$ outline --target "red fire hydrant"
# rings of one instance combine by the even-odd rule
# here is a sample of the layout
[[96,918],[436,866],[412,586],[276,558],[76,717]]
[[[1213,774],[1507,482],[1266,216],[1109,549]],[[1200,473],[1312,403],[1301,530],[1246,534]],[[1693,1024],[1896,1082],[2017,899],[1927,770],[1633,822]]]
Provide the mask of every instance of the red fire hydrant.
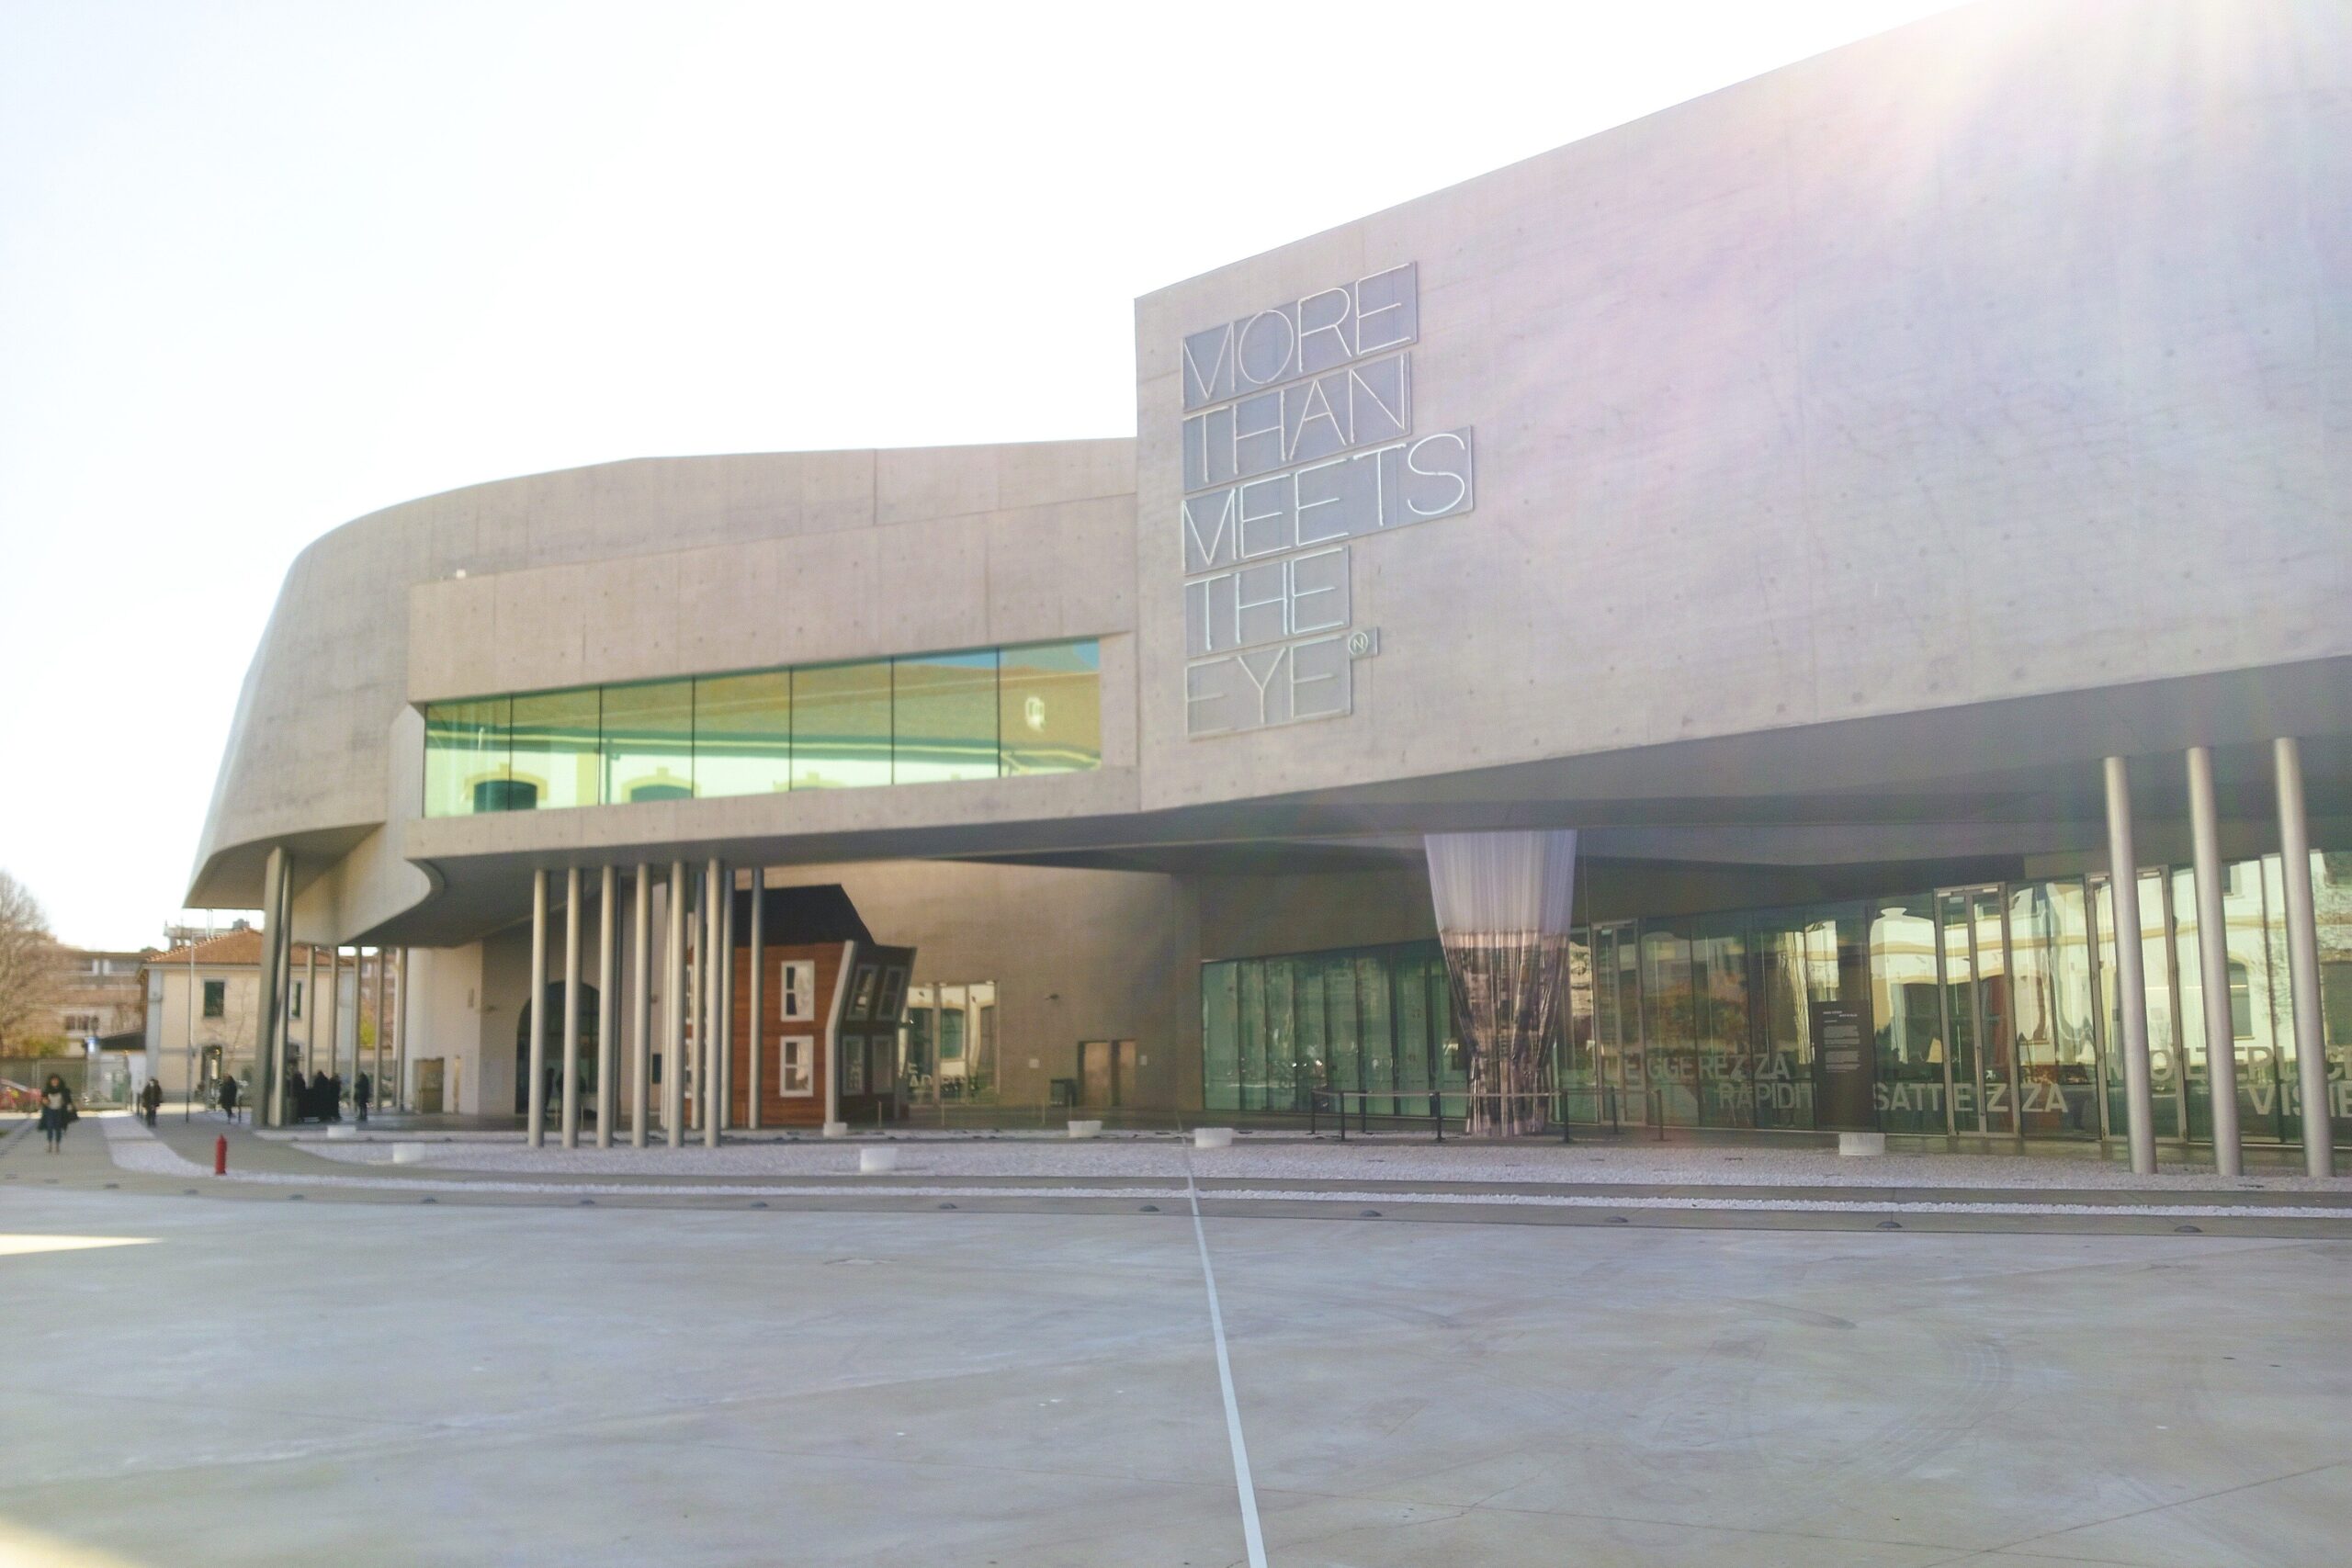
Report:
[[216,1142],[213,1174],[217,1177],[225,1176],[227,1170],[228,1146],[225,1134],[216,1136]]

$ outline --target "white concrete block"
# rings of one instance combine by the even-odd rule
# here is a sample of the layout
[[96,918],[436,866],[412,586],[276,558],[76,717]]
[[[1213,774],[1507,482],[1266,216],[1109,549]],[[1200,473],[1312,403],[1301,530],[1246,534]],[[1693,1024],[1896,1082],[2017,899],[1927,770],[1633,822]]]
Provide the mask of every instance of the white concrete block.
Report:
[[1843,1132],[1839,1134],[1838,1153],[1842,1156],[1883,1156],[1886,1152],[1886,1140],[1883,1133]]
[[1072,1119],[1068,1123],[1069,1135],[1074,1139],[1086,1139],[1099,1136],[1102,1128],[1102,1122],[1099,1120],[1087,1120]]
[[334,1140],[351,1139],[357,1137],[357,1128],[353,1124],[332,1124],[326,1130],[326,1137]]
[[1212,1127],[1198,1127],[1193,1130],[1193,1147],[1201,1149],[1212,1149],[1231,1147],[1235,1137],[1235,1130],[1230,1128]]
[[859,1169],[861,1173],[887,1173],[897,1169],[899,1150],[885,1146],[862,1147],[859,1152]]
[[822,1135],[829,1138],[836,1138],[847,1136],[849,1131],[848,1124],[844,1122],[828,1122],[823,1124]]
[[415,1142],[401,1142],[392,1145],[391,1163],[400,1164],[420,1163],[424,1159],[425,1145]]

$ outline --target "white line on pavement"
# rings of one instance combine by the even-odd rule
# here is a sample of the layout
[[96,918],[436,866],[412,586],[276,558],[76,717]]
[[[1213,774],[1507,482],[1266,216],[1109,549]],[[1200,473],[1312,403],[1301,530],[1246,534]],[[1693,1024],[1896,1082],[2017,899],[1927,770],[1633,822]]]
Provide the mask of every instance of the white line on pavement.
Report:
[[1217,1292],[1210,1258],[1195,1185],[1188,1168],[1187,1191],[1204,1278],[1250,1568],[1266,1568],[1266,1559],[1250,1468],[1239,1416]]

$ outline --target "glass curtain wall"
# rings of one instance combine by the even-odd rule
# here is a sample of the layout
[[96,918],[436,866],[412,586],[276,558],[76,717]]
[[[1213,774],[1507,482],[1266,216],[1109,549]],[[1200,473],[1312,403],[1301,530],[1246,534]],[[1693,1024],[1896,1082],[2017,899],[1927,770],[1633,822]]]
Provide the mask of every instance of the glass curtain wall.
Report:
[[1207,1109],[1305,1113],[1313,1105],[1354,1115],[1427,1117],[1433,1089],[1443,1092],[1447,1115],[1465,1113],[1467,1086],[1453,1033],[1442,956],[1436,942],[1336,952],[1213,962],[1203,965],[1204,1090]]
[[1101,766],[1100,645],[1091,639],[429,704],[425,708],[424,808],[429,817],[773,793],[788,789],[887,785],[1088,770]]
[[[1566,1111],[1576,1121],[1808,1130],[1815,1125],[1816,1015],[1824,1006],[1858,1010],[1875,1042],[1878,1122],[1885,1132],[2069,1139],[2120,1136],[2125,1127],[2112,900],[2103,875],[1958,888],[1804,907],[1601,924],[1571,933],[1568,1004],[1553,1051]],[[1341,1093],[1351,1112],[1422,1117],[1433,1084],[1449,1116],[1464,1115],[1465,1081],[1439,946],[1435,942],[1211,963],[1203,967],[1205,1103],[1213,1110],[1304,1111],[1315,1092]],[[2243,1135],[2250,1142],[2293,1142],[2301,1136],[2279,861],[2275,855],[2227,866],[2223,914]],[[2209,1044],[2205,1040],[2191,874],[2164,867],[2141,876],[2143,941],[2158,1136],[2211,1136]],[[2352,852],[2313,855],[2324,1036],[2337,1125],[2352,1143]]]

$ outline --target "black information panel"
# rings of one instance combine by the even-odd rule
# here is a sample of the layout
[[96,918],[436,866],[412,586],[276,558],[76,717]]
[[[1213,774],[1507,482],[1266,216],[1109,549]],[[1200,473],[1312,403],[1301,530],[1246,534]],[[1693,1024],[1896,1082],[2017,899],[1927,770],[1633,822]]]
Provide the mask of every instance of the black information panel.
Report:
[[1811,1012],[1817,1076],[1815,1125],[1823,1130],[1875,1131],[1878,1125],[1874,1098],[1874,1055],[1859,1009],[1840,1003],[1814,1003]]

